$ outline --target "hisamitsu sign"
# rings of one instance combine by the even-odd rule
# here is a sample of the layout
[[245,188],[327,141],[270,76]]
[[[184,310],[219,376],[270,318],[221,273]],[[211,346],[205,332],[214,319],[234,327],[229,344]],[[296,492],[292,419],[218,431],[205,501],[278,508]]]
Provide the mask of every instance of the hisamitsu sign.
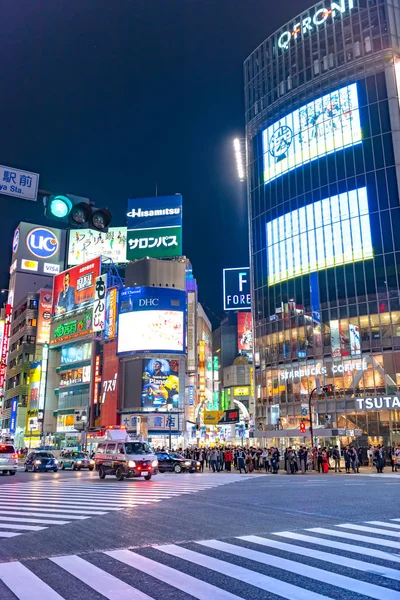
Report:
[[387,396],[383,397],[376,397],[356,398],[357,408],[361,410],[382,410],[386,409],[392,410],[396,409],[400,410],[400,398],[396,396]]
[[37,197],[39,178],[38,174],[13,168],[12,167],[0,166],[0,194],[18,197],[27,200],[36,201]]
[[242,310],[251,310],[250,275],[250,267],[245,267],[243,268],[229,268],[223,270],[224,311],[235,310],[235,311]]

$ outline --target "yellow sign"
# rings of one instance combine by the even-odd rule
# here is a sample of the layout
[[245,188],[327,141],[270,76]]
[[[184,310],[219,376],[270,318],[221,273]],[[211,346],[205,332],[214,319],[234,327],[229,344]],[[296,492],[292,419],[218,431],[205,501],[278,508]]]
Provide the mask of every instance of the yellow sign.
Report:
[[223,416],[225,415],[225,411],[204,411],[204,425],[213,425],[218,424]]
[[251,397],[254,401],[255,399],[255,394],[254,375],[254,367],[250,367],[250,377],[251,393]]
[[248,396],[249,394],[249,387],[247,386],[243,387],[235,387],[234,390],[234,396]]

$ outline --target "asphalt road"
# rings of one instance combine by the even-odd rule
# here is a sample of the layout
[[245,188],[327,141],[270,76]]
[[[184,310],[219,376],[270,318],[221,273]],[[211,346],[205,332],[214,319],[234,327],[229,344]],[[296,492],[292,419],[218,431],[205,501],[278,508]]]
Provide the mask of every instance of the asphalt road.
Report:
[[[113,477],[101,482],[94,472],[67,472],[36,474],[22,472],[13,477],[0,477],[0,600],[34,600],[33,585],[41,600],[101,600],[106,597],[117,600],[154,598],[179,600],[195,598],[214,600],[291,598],[295,600],[319,600],[323,598],[400,600],[400,531],[399,474],[374,475],[367,469],[361,474],[260,475],[216,474],[160,474],[148,482],[137,480],[118,482]],[[320,527],[330,532],[306,532]],[[300,539],[303,535],[312,536],[313,541]],[[352,549],[343,549],[339,545],[349,543]],[[26,590],[14,588],[17,581]],[[327,562],[326,552],[335,558]]]

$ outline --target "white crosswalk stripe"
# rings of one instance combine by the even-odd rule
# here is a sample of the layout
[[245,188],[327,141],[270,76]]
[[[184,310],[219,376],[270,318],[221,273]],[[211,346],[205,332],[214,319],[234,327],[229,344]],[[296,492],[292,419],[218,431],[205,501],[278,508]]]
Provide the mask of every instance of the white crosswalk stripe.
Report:
[[0,497],[0,541],[29,532],[40,531],[48,527],[67,524],[81,520],[104,515],[112,511],[118,511],[150,504],[157,504],[167,499],[195,493],[228,484],[247,481],[239,475],[204,473],[166,476],[160,475],[148,482],[136,479],[119,482],[112,480],[101,481],[96,478],[68,480],[64,479],[42,480],[2,485]]
[[[0,598],[2,584],[19,600],[68,600],[71,587],[87,600],[98,600],[99,596],[108,600],[152,600],[162,597],[174,598],[174,590],[179,590],[180,598],[195,598],[199,600],[251,600],[255,595],[255,589],[266,600],[279,597],[289,600],[331,600],[352,595],[378,600],[400,600],[400,554],[390,552],[392,541],[385,538],[385,532],[398,528],[399,519],[365,523],[382,528],[359,540],[350,538],[343,528],[350,529],[351,523],[337,524],[327,528],[316,528],[299,531],[282,531],[263,536],[249,535],[223,540],[212,539],[188,543],[90,553],[83,556],[60,556],[42,560],[42,572],[33,560],[0,564]],[[348,538],[346,542],[334,540],[338,533]],[[388,551],[383,551],[372,546],[388,545]],[[52,564],[51,576],[47,575],[47,562]],[[40,573],[46,574],[42,580]]]

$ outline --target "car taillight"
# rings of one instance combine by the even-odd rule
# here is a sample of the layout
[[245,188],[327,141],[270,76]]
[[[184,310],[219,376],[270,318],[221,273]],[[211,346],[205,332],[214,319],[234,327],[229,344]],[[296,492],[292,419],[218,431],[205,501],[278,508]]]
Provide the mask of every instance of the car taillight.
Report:
[[18,459],[19,457],[18,453],[14,453],[16,454],[12,454],[11,457],[13,459]]

